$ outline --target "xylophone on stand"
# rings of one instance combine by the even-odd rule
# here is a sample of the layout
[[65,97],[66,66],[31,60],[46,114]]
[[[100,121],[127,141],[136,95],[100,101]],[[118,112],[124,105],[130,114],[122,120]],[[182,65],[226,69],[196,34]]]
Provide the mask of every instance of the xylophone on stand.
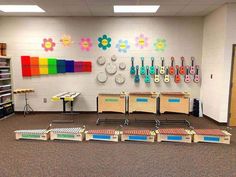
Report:
[[[96,124],[98,125],[101,123],[120,123],[126,125],[128,125],[129,121],[126,117],[126,94],[123,92],[119,94],[104,93],[100,94],[98,94],[97,101],[97,119]],[[124,117],[123,119],[107,118],[103,119],[99,118],[99,114],[101,114],[102,113],[120,113],[124,115]]]
[[230,144],[230,140],[231,134],[228,132],[224,130],[214,129],[196,129],[192,131],[193,133],[193,139],[195,143],[200,142],[216,143],[229,144]]
[[15,94],[24,94],[25,98],[24,114],[24,117],[27,113],[28,114],[31,112],[33,112],[33,109],[32,108],[28,103],[27,93],[30,93],[35,91],[32,89],[17,89],[12,92]]
[[[128,106],[129,114],[132,113],[138,112],[151,113],[157,115],[157,100],[158,94],[155,92],[131,92],[130,94],[129,92],[129,97],[128,102],[129,102]],[[156,118],[154,119],[149,120],[147,119],[135,119],[135,122],[138,123],[149,123],[153,124],[157,127],[161,126],[160,125],[160,123],[158,119]]]
[[157,142],[168,141],[174,142],[178,142],[191,143],[192,141],[192,134],[190,130],[188,130],[181,128],[161,128],[157,130],[156,129],[157,138]]
[[66,108],[66,103],[70,102],[70,104],[71,108],[70,113],[73,113],[73,104],[74,100],[81,94],[78,92],[64,92],[59,94],[58,94],[52,97],[51,100],[54,101],[58,101],[62,100],[63,102],[63,113],[67,113]]
[[85,125],[83,128],[79,127],[73,128],[55,128],[50,130],[50,140],[66,140],[79,141],[83,141],[84,139]]
[[121,136],[121,141],[138,141],[149,142],[153,142],[155,141],[156,133],[154,131],[146,130],[124,130],[120,132]]
[[119,140],[119,136],[120,132],[114,129],[103,129],[99,130],[91,130],[85,131],[85,133],[86,141],[93,140],[107,141],[118,142]]
[[[160,95],[160,113],[170,112],[175,113],[181,113],[190,115],[189,114],[190,100],[189,95],[187,92],[161,92]],[[176,119],[174,120],[167,119],[163,120],[160,120],[160,124],[163,125],[186,125],[187,127],[191,127],[191,125],[189,121],[185,119]]]

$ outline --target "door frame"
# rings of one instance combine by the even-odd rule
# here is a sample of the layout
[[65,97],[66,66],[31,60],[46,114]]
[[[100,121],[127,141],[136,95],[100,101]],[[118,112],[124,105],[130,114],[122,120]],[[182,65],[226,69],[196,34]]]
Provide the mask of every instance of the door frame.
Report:
[[231,104],[232,88],[232,84],[234,69],[236,70],[236,68],[234,68],[234,58],[236,54],[236,44],[233,44],[232,47],[232,51],[231,66],[231,71],[230,78],[229,91],[228,106],[228,115],[227,122],[227,126],[230,126],[230,118]]

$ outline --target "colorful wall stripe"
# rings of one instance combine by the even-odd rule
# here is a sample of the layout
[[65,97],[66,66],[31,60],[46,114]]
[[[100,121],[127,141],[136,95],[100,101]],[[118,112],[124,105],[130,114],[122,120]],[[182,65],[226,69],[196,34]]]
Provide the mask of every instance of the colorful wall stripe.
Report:
[[25,56],[21,56],[22,72],[22,76],[25,77],[29,77],[42,75],[46,75],[50,74],[51,75],[63,73],[85,72],[92,72],[92,65],[91,61],[80,61],[68,60],[52,58],[44,58]]

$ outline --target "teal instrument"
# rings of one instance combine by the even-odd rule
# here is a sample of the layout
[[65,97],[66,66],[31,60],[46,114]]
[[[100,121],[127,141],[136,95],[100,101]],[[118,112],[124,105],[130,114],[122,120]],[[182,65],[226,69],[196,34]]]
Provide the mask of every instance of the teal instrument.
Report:
[[150,73],[152,75],[156,74],[155,73],[154,59],[154,57],[151,57],[151,60]]
[[140,73],[141,75],[145,75],[146,71],[144,64],[144,57],[141,57],[141,59],[142,65],[140,69]]
[[139,71],[139,66],[137,64],[136,68],[136,72],[135,79],[134,78],[135,83],[139,83],[140,82]]
[[150,83],[151,79],[149,71],[149,66],[146,66],[146,73],[144,82],[146,83]]
[[131,57],[131,64],[132,62],[130,69],[130,74],[133,75],[135,74],[134,59],[134,57]]

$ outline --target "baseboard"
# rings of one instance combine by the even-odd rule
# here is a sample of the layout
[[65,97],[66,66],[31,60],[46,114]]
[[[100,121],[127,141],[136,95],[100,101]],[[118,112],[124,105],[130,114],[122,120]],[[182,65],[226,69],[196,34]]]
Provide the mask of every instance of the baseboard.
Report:
[[217,124],[218,125],[223,126],[227,126],[228,124],[227,123],[223,123],[219,122],[208,116],[204,114],[203,115],[204,117],[213,122]]
[[[43,114],[51,114],[60,113],[64,113],[61,111],[35,111],[32,113]],[[73,113],[98,113],[95,111],[73,111]],[[15,111],[16,114],[22,114],[25,112],[21,111]]]

